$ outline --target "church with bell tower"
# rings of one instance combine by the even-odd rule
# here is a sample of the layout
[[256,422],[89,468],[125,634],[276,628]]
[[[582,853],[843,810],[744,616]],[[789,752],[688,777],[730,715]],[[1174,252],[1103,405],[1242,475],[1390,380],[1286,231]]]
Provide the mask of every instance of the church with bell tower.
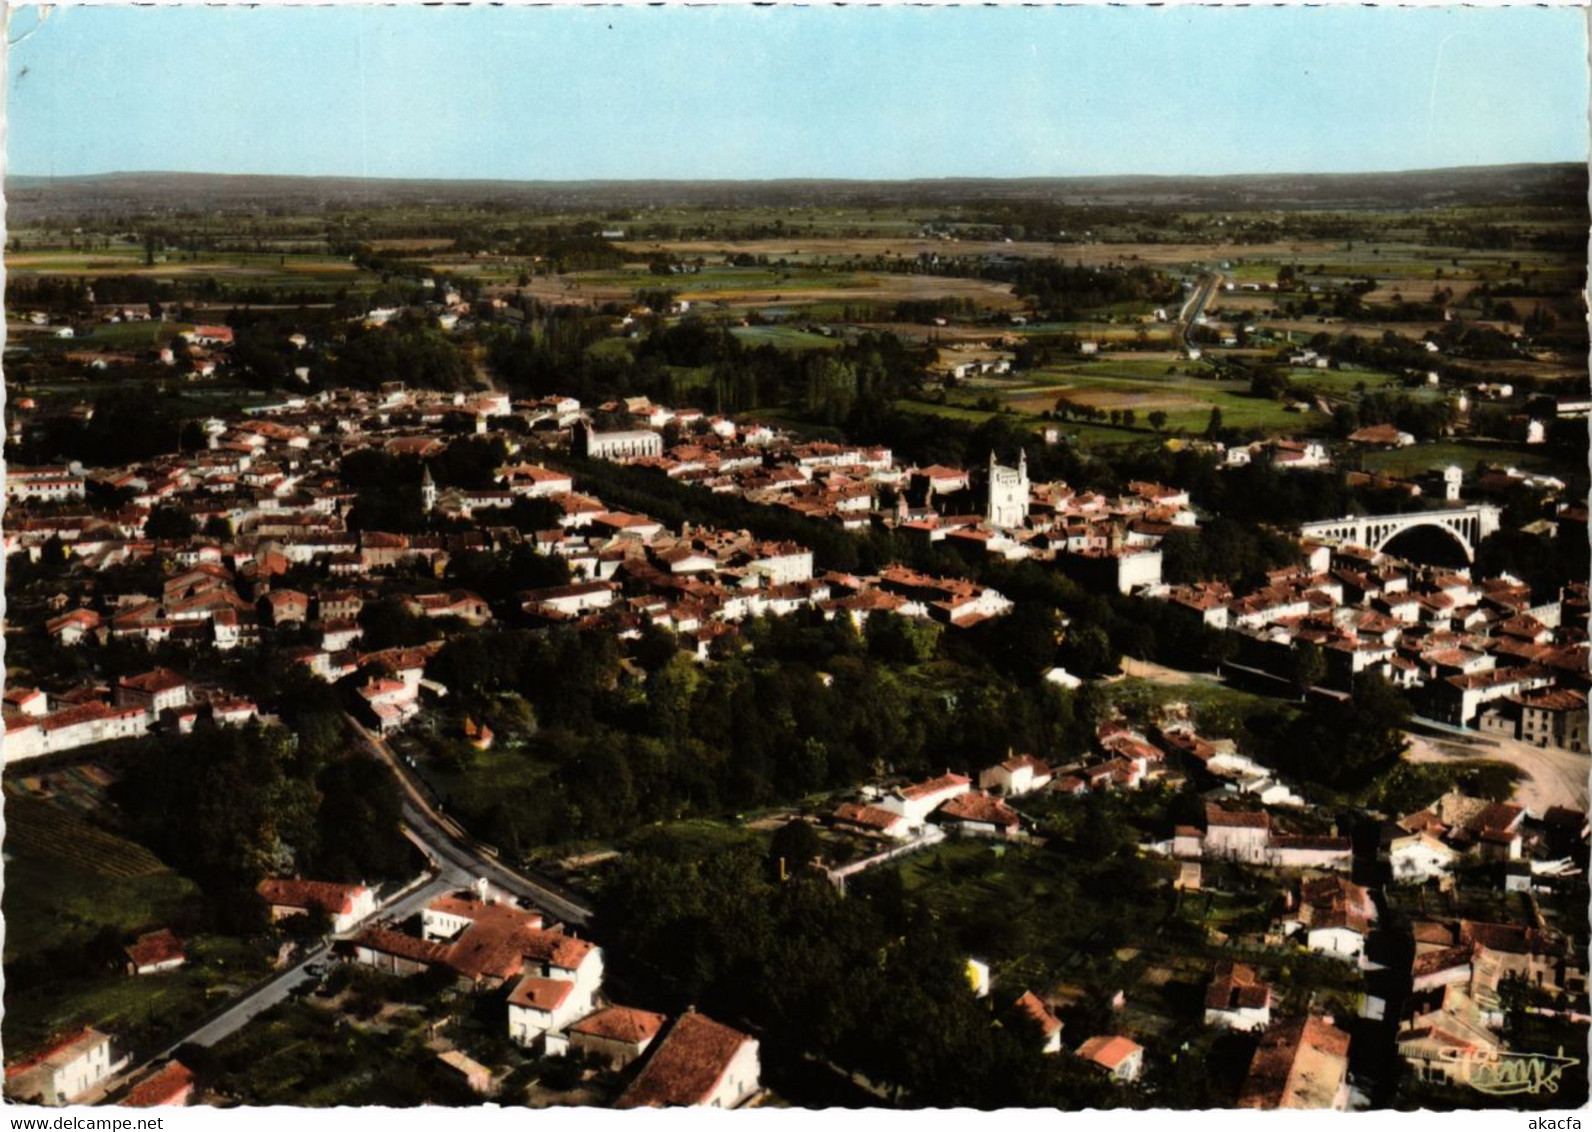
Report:
[[997,463],[993,449],[989,458],[985,520],[989,526],[998,529],[1014,529],[1022,527],[1026,522],[1030,498],[1030,485],[1026,463],[1026,451],[1020,451],[1018,465],[1014,468],[1003,466]]

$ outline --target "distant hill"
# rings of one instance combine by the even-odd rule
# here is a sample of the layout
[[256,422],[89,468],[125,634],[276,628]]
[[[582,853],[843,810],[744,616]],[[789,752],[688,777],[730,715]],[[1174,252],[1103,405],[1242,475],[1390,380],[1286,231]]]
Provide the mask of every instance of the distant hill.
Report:
[[641,207],[650,205],[791,207],[819,204],[943,204],[979,200],[1048,200],[1075,205],[1212,208],[1406,208],[1521,203],[1586,208],[1588,168],[1568,163],[1479,167],[1364,174],[1266,174],[1211,177],[1136,176],[884,181],[816,180],[726,181],[453,181],[169,173],[121,173],[55,178],[12,176],[5,181],[12,227],[44,220],[101,215],[151,216],[190,211],[255,213],[267,210],[290,213],[383,206],[467,205],[538,209]]

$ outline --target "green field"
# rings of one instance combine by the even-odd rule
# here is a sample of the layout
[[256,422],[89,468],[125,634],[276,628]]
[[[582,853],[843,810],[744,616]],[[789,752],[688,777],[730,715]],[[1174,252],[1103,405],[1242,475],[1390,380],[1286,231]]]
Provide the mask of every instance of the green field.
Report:
[[247,985],[262,971],[258,957],[240,943],[207,937],[191,939],[191,966],[174,973],[133,978],[120,972],[120,948],[142,932],[168,926],[178,930],[202,920],[201,898],[194,883],[172,871],[141,846],[107,831],[61,804],[13,794],[7,798],[3,911],[7,928],[4,955],[7,973],[4,1040],[18,1049],[37,1045],[62,1030],[89,1023],[106,1026],[127,1039],[164,1034],[203,1013],[221,987]]
[[1134,363],[1105,363],[1101,365],[1053,367],[1023,375],[1025,384],[1004,391],[1003,400],[1020,410],[1035,414],[1052,409],[1063,396],[1073,405],[1093,407],[1105,411],[1133,409],[1137,427],[1151,433],[1148,414],[1157,410],[1166,414],[1164,431],[1203,432],[1209,421],[1212,407],[1221,408],[1225,427],[1270,432],[1307,432],[1319,426],[1323,417],[1317,412],[1291,412],[1283,402],[1251,396],[1246,385],[1185,375],[1181,366],[1177,374],[1167,375],[1163,364],[1158,375],[1152,375],[1155,366],[1139,363],[1131,376],[1123,375],[1123,367]]
[[7,851],[54,863],[60,867],[79,870],[115,880],[135,879],[167,872],[162,862],[142,846],[122,838],[62,808],[38,798],[12,798],[7,807]]
[[[400,737],[395,745],[401,754],[418,756],[423,778],[445,802],[449,811],[457,811],[465,822],[477,822],[506,800],[537,787],[555,768],[535,759],[523,745],[504,742],[486,751],[476,751],[461,740],[432,739],[423,744],[414,737]],[[444,753],[459,760],[438,756]]]
[[1289,367],[1283,370],[1291,385],[1300,390],[1320,393],[1330,396],[1343,396],[1355,393],[1362,384],[1367,392],[1374,392],[1387,388],[1400,389],[1402,384],[1399,378],[1386,372],[1346,367],[1339,369],[1322,369],[1299,367]]
[[88,1024],[104,1029],[141,1051],[180,1035],[211,1010],[268,976],[271,967],[261,946],[220,936],[195,936],[184,940],[188,963],[174,971],[136,977],[111,969],[52,985],[33,981],[6,986],[4,1037],[7,1044],[24,1050],[46,1042],[51,1036]]
[[300,288],[343,286],[363,273],[347,259],[323,254],[272,252],[230,252],[188,256],[171,256],[146,265],[142,247],[117,247],[89,252],[70,249],[32,249],[5,255],[7,271],[20,278],[40,276],[91,276],[103,274],[149,276],[157,279],[213,276],[231,283],[253,282],[287,284]]
[[782,349],[797,351],[835,349],[842,345],[841,340],[792,327],[778,326],[749,326],[732,328],[731,333],[746,346],[755,347],[770,344]]
[[1226,684],[1217,677],[1201,673],[1187,673],[1187,682],[1174,684],[1133,676],[1113,680],[1104,686],[1105,694],[1111,703],[1129,713],[1130,717],[1137,719],[1167,703],[1178,702],[1186,704],[1197,713],[1202,709],[1226,711],[1241,715],[1280,705],[1283,701]]
[[3,898],[7,926],[5,958],[7,964],[62,948],[80,946],[109,928],[129,938],[142,931],[165,926],[195,913],[199,893],[194,883],[172,871],[141,845],[120,837],[61,806],[35,798],[8,796],[6,803],[6,883]]
[[130,939],[143,930],[157,928],[195,913],[199,897],[194,883],[171,871],[131,877],[112,877],[67,865],[12,842],[8,836],[6,851],[6,884],[2,904],[7,926],[5,957],[7,964],[56,949],[84,945],[108,928]]
[[[1054,426],[1064,441],[1081,447],[1092,448],[1126,444],[1143,441],[1149,432],[1147,427],[1133,429],[1075,421],[1048,421],[1018,417],[1018,421],[1026,423],[1035,432]],[[944,417],[976,425],[981,424],[1000,414],[959,404],[938,404],[910,399],[900,399],[892,402],[892,407],[899,411]],[[767,413],[752,414],[756,419],[773,421],[775,417]]]
[[165,321],[100,323],[95,326],[91,334],[72,340],[72,345],[82,348],[132,349],[140,346],[151,347],[170,340],[184,324]]
[[[1290,946],[1266,946],[1265,937],[1280,885],[1233,867],[1208,865],[1206,890],[1178,893],[1171,886],[1177,863],[1136,853],[1130,846],[1141,823],[1163,821],[1169,797],[1151,790],[1137,796],[1114,795],[1084,799],[1049,799],[1018,805],[1042,816],[1045,834],[1061,839],[1041,849],[971,839],[955,840],[906,858],[898,868],[907,893],[926,904],[938,924],[971,956],[989,962],[996,985],[1011,995],[1026,987],[1072,1001],[1070,1024],[1098,1025],[1111,995],[1125,991],[1126,1003],[1114,1023],[1146,1044],[1163,1043],[1165,1063],[1185,1040],[1203,1041],[1203,996],[1215,963],[1226,956],[1258,964],[1273,978],[1279,1001],[1301,1009],[1312,1000],[1352,1012],[1360,1001],[1364,977],[1352,967]],[[1116,848],[1094,844],[1100,828],[1113,828]],[[1139,893],[1129,905],[1119,898],[1127,890]]]
[[1494,465],[1506,465],[1528,470],[1551,470],[1556,462],[1547,451],[1522,445],[1478,441],[1474,442],[1456,440],[1414,445],[1400,449],[1365,452],[1360,458],[1365,469],[1400,476],[1407,476],[1456,464],[1469,476],[1478,462]]
[[1112,705],[1138,725],[1151,725],[1158,719],[1162,707],[1169,703],[1185,704],[1205,735],[1235,738],[1241,750],[1253,751],[1252,740],[1259,738],[1245,733],[1252,723],[1258,727],[1284,726],[1303,710],[1297,702],[1232,686],[1212,677],[1195,674],[1186,684],[1171,684],[1133,677],[1116,680],[1105,686],[1105,694]]
[[824,270],[808,267],[721,267],[709,266],[693,273],[677,275],[654,275],[646,267],[617,271],[580,273],[571,276],[583,286],[599,289],[669,290],[684,298],[715,297],[719,292],[764,291],[799,291],[811,289],[853,289],[864,291],[878,287],[880,283],[878,276],[839,270]]
[[591,344],[587,349],[587,354],[594,358],[605,358],[626,361],[633,355],[633,345],[629,340],[622,338],[603,338]]

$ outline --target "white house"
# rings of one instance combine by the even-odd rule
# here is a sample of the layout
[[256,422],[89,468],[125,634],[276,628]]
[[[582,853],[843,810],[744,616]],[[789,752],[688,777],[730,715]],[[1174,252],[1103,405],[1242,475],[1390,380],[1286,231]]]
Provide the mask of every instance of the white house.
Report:
[[577,1050],[606,1058],[612,1068],[621,1068],[640,1058],[649,1048],[667,1021],[664,1015],[622,1006],[615,1005],[600,1009],[569,1027],[570,1044]]
[[590,1009],[590,1001],[577,995],[575,982],[564,979],[551,979],[532,974],[524,976],[515,986],[508,999],[508,1019],[510,1039],[523,1046],[529,1045],[544,1034],[553,1031],[563,1031]]
[[696,1106],[730,1109],[739,1106],[760,1090],[759,1044],[756,1039],[695,1012],[687,1012],[667,1032],[638,1075],[617,1101],[616,1108]]
[[126,1067],[129,1058],[116,1059],[110,1036],[88,1028],[73,1034],[32,1058],[6,1069],[6,1091],[10,1100],[56,1106],[72,1104],[108,1078]]
[[748,564],[749,570],[766,578],[771,586],[786,585],[813,579],[814,574],[813,554],[811,550],[790,543],[769,545],[761,548]]
[[880,800],[879,808],[902,815],[911,825],[921,825],[931,813],[949,800],[969,792],[973,786],[967,776],[947,772],[939,777],[906,787],[897,788]]
[[136,941],[125,949],[128,973],[136,975],[157,974],[177,969],[186,963],[186,954],[181,941],[167,928],[141,935]]
[[187,706],[191,701],[192,686],[186,678],[167,668],[156,668],[148,672],[122,679],[117,686],[116,698],[118,706],[138,706],[157,718],[163,711]]
[[1207,859],[1229,859],[1258,864],[1263,863],[1270,840],[1270,818],[1266,812],[1229,812],[1214,806],[1207,806],[1207,827],[1203,844],[1203,856]]
[[1108,1072],[1114,1081],[1121,1083],[1130,1083],[1137,1080],[1142,1073],[1144,1049],[1129,1038],[1117,1035],[1091,1037],[1078,1048],[1077,1055],[1092,1062]]
[[72,500],[81,500],[85,497],[86,483],[80,467],[62,466],[46,466],[30,467],[12,466],[6,470],[6,494],[8,498],[19,501],[62,502]]
[[998,789],[1007,797],[1017,797],[1040,789],[1049,784],[1053,776],[1051,769],[1048,764],[1026,753],[980,771],[978,782],[979,789],[987,791]]
[[1462,855],[1429,833],[1422,831],[1394,839],[1387,847],[1394,882],[1420,884],[1448,874]]
[[7,712],[16,712],[25,716],[42,717],[48,714],[48,698],[44,692],[35,688],[9,687],[4,691],[4,702]]
[[1301,879],[1295,894],[1290,894],[1292,907],[1283,913],[1281,926],[1285,935],[1301,939],[1310,950],[1349,960],[1357,959],[1364,951],[1366,938],[1377,915],[1375,906],[1366,889],[1339,875]]
[[612,604],[619,587],[614,583],[599,581],[577,583],[527,592],[522,607],[525,611],[545,616],[573,616],[591,610],[605,608]]
[[838,806],[832,818],[836,822],[896,840],[905,840],[913,836],[913,827],[906,817],[897,812],[864,803],[848,802]]
[[529,498],[538,498],[573,492],[573,478],[568,474],[550,470],[540,465],[522,464],[499,467],[496,472],[497,480],[512,494]]
[[602,950],[593,944],[558,931],[535,930],[527,933],[522,947],[524,975],[510,996],[508,1024],[511,1039],[522,1045],[528,1045],[544,1033],[563,1033],[570,1024],[593,1012],[602,983],[604,966]]
[[260,882],[258,892],[269,906],[273,921],[308,913],[314,908],[325,912],[330,918],[332,930],[337,933],[345,932],[375,912],[375,897],[372,890],[361,884],[348,884],[288,878],[269,878]]
[[1271,1022],[1272,989],[1251,966],[1223,959],[1217,965],[1205,999],[1204,1021],[1206,1025],[1229,1029],[1248,1031],[1264,1029]]
[[147,733],[150,717],[147,711],[139,706],[112,707],[99,701],[85,704],[72,705],[44,716],[6,713],[3,751],[6,764],[115,739],[138,737]]

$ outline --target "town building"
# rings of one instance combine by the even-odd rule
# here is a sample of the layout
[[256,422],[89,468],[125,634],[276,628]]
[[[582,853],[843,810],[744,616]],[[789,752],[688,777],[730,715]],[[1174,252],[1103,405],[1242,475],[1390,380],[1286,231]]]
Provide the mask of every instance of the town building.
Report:
[[1350,1035],[1335,1026],[1331,1017],[1310,1016],[1273,1024],[1262,1036],[1239,1095],[1238,1107],[1248,1109],[1328,1109],[1345,1112],[1349,1102],[1348,1074]]
[[605,1058],[613,1069],[623,1068],[643,1056],[668,1021],[664,1015],[622,1006],[613,1005],[598,1010],[569,1027],[570,1041],[575,1050]]
[[364,885],[286,878],[269,878],[260,882],[257,892],[269,907],[272,921],[318,912],[327,915],[332,932],[345,933],[375,912],[375,897],[373,891]]
[[128,1056],[115,1052],[112,1037],[87,1027],[57,1042],[42,1052],[9,1067],[5,1071],[6,1095],[14,1102],[59,1106],[74,1104],[128,1065]]
[[1220,960],[1217,964],[1205,998],[1204,1020],[1206,1025],[1227,1029],[1250,1031],[1263,1029],[1270,1024],[1273,997],[1270,985],[1250,965],[1230,960]]
[[1103,1035],[1090,1038],[1077,1048],[1077,1056],[1093,1063],[1105,1071],[1117,1083],[1131,1083],[1137,1081],[1142,1074],[1144,1065],[1144,1048],[1127,1037],[1116,1035]]
[[692,1011],[681,1016],[658,1043],[656,1049],[648,1056],[640,1072],[618,1100],[616,1108],[694,1106],[733,1109],[755,1096],[760,1090],[759,1044],[754,1038]]

